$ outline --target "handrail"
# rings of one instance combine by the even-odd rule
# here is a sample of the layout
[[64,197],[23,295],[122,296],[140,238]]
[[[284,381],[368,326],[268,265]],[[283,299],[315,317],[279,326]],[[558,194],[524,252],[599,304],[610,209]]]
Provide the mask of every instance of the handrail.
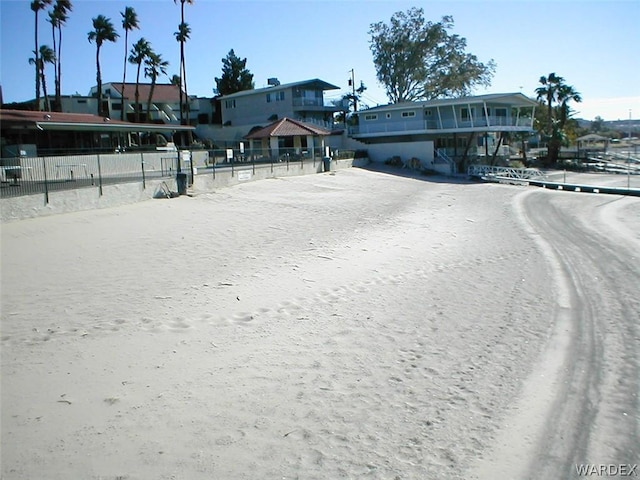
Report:
[[483,178],[500,178],[521,179],[521,180],[537,178],[544,178],[545,174],[538,169],[532,168],[518,168],[498,166],[488,165],[480,165],[474,164],[468,166],[468,174],[470,177]]

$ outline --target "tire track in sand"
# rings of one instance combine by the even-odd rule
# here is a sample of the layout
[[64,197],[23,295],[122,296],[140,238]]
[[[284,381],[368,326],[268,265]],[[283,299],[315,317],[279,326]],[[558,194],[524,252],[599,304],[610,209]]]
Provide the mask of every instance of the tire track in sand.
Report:
[[495,478],[577,478],[576,464],[598,463],[605,464],[637,463],[639,451],[638,378],[640,368],[634,344],[638,341],[638,326],[633,321],[633,283],[637,284],[638,271],[624,261],[624,255],[603,247],[603,237],[587,229],[573,215],[569,216],[561,206],[572,206],[566,198],[555,196],[555,192],[537,192],[527,191],[516,198],[515,209],[524,226],[546,257],[554,280],[557,304],[552,335],[500,433],[493,452],[478,463],[471,476],[476,479]]

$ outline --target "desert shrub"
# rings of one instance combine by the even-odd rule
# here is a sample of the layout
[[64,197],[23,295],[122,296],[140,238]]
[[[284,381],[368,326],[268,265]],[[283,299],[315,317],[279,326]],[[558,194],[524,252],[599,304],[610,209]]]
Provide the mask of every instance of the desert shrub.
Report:
[[404,165],[400,157],[398,156],[393,156],[385,161],[386,166],[387,165],[401,167]]

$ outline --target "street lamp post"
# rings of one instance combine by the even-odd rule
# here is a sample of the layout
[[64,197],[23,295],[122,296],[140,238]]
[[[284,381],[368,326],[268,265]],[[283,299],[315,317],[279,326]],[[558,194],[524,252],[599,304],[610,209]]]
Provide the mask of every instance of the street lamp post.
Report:
[[629,128],[628,145],[628,149],[627,172],[627,188],[629,191],[630,187],[631,162],[631,147],[632,143],[631,139],[632,127],[632,111],[633,110],[629,109]]

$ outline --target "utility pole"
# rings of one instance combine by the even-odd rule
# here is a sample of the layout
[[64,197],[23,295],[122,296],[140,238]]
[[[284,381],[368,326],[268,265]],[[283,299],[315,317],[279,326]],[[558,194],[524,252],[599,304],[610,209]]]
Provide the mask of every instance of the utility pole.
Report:
[[628,147],[627,170],[627,188],[629,191],[630,187],[631,162],[631,150],[632,142],[631,138],[632,134],[632,111],[633,110],[629,109],[629,130]]
[[354,73],[354,69],[350,69],[351,76],[351,80],[350,78],[349,83],[352,88],[352,93],[354,105],[354,112],[357,112],[357,99],[356,94]]

